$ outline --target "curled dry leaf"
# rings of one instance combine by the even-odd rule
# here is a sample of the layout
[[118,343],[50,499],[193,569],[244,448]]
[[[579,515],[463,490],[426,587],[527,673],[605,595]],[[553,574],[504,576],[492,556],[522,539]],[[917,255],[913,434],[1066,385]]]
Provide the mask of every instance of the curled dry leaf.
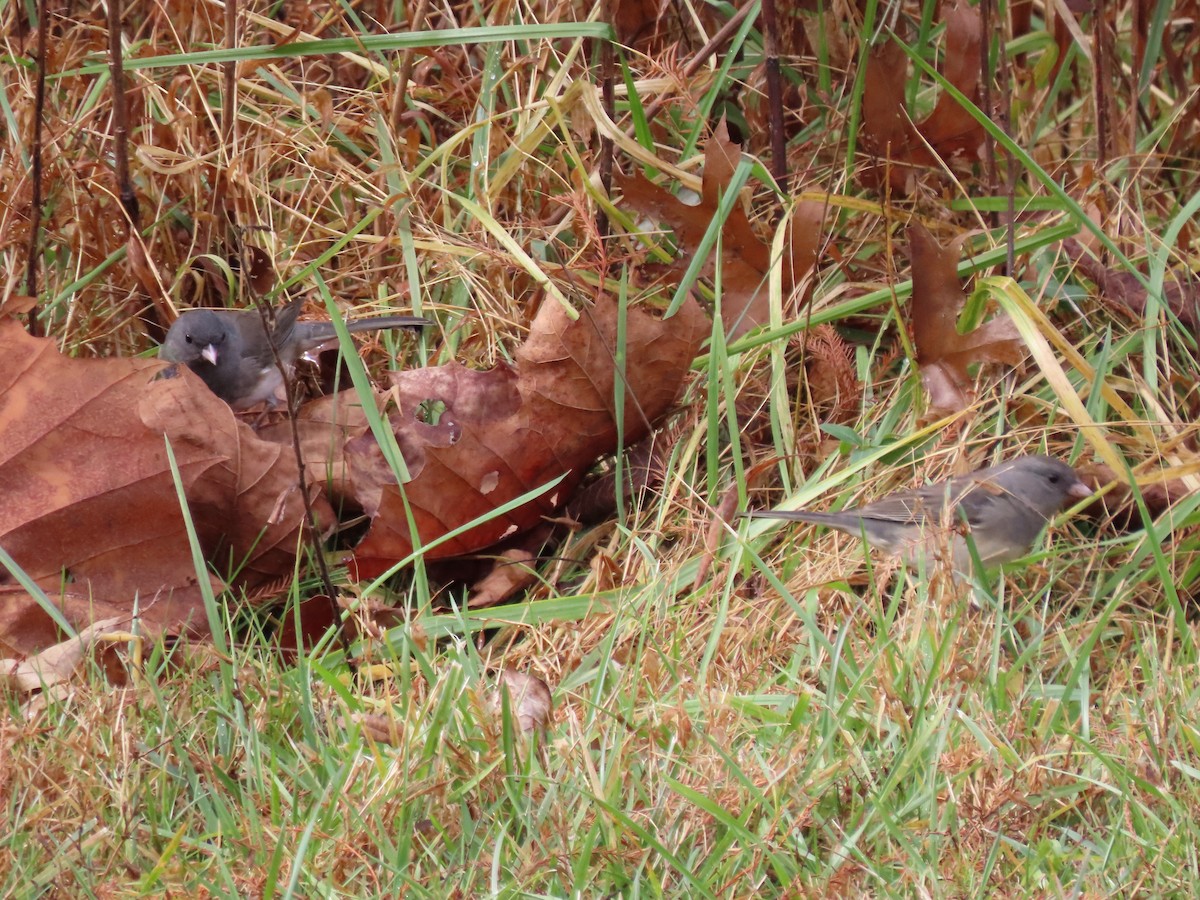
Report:
[[[542,303],[526,342],[516,351],[516,364],[478,374],[457,364],[395,373],[390,398],[397,403],[389,418],[412,479],[401,490],[370,432],[346,443],[345,456],[357,500],[374,521],[353,554],[357,577],[374,577],[409,555],[412,545],[405,505],[406,498],[423,545],[561,476],[559,486],[428,551],[427,558],[438,559],[471,553],[533,527],[555,512],[594,461],[618,449],[615,401],[616,306],[604,296],[572,322],[558,303]],[[699,306],[689,300],[675,317],[664,321],[636,308],[628,312],[625,329],[626,357],[623,436],[627,444],[638,441],[667,414],[680,390],[696,352],[709,330]],[[418,414],[434,400],[445,409],[436,424],[419,420]]]
[[134,230],[130,235],[126,243],[127,261],[133,273],[146,294],[151,298],[161,321],[171,321],[171,305],[158,273],[149,256],[141,235]]
[[487,708],[490,715],[499,716],[503,708],[502,691],[507,691],[509,698],[509,708],[516,716],[522,733],[545,728],[552,712],[552,701],[550,689],[541,678],[506,668],[499,673],[496,686],[488,698]]
[[[62,636],[62,632],[53,619],[46,615],[36,599],[20,585],[0,585],[0,655],[24,656],[34,654],[55,644]],[[82,608],[88,601],[88,596],[75,592],[63,591],[53,597],[63,611]],[[101,605],[101,611],[112,613],[118,612]]]
[[739,487],[734,483],[725,489],[706,529],[704,551],[699,560],[696,574],[692,586],[693,591],[698,591],[707,582],[712,564],[720,547],[722,537],[730,530],[730,523],[735,520],[739,499]]
[[[958,0],[942,13],[946,28],[945,64],[943,74],[947,81],[974,103],[978,102],[982,59],[983,25],[979,9],[964,0]],[[917,126],[925,139],[943,159],[961,153],[976,157],[984,139],[985,131],[975,118],[954,98],[943,90],[932,113]]]
[[619,42],[628,47],[640,47],[641,52],[646,52],[646,48],[661,45],[660,31],[670,22],[670,17],[665,17],[660,14],[660,3],[656,0],[613,0],[612,22]]
[[27,313],[37,307],[37,298],[28,295],[12,294],[0,301],[0,316],[15,316]]
[[286,665],[295,665],[301,652],[310,651],[331,627],[342,627],[337,607],[326,594],[318,594],[299,598],[297,608],[288,610],[280,619],[279,626],[272,639],[273,645]]
[[627,451],[620,471],[621,479],[619,484],[617,466],[613,465],[593,480],[589,481],[573,494],[563,512],[568,519],[585,525],[598,524],[616,513],[618,496],[623,496],[625,503],[638,503],[643,493],[661,485],[665,476],[668,458],[679,439],[680,430],[676,424],[668,428],[659,430],[648,436]]
[[[403,742],[403,734],[399,723],[394,717],[377,714],[370,714],[354,713],[349,716],[349,721],[358,724],[366,735],[375,742],[391,746],[400,746]],[[347,727],[347,721],[343,719],[337,723],[343,728]]]
[[273,259],[266,251],[258,247],[247,245],[244,249],[242,258],[239,262],[239,267],[244,280],[255,295],[264,295],[276,282],[276,276]]
[[[1081,244],[1074,238],[1064,242],[1063,249],[1076,263],[1080,271],[1089,279],[1094,282],[1104,299],[1126,312],[1136,317],[1144,317],[1148,299],[1148,292],[1142,280],[1130,272],[1113,270],[1107,267],[1086,252]],[[1172,279],[1164,282],[1161,299],[1186,328],[1193,331],[1200,326],[1200,289],[1194,280],[1184,284]]]
[[473,585],[468,607],[473,609],[490,607],[503,602],[518,592],[536,581],[537,573],[534,564],[537,559],[537,555],[523,548],[513,548],[503,552],[495,562],[494,566],[488,574]]
[[25,693],[56,685],[69,679],[97,640],[121,621],[122,617],[113,617],[95,622],[72,638],[49,647],[36,655],[19,662],[14,660],[0,660],[0,674],[11,689]]
[[[128,615],[136,601],[141,623],[150,629],[207,628],[202,601],[164,439],[171,444],[201,547],[209,561],[245,560],[238,585],[249,588],[292,567],[303,511],[291,449],[260,440],[188,370],[149,359],[72,359],[61,356],[51,341],[32,338],[12,320],[0,320],[0,434],[0,497],[0,542],[24,571],[55,597],[68,621],[79,630],[101,616]],[[35,623],[46,615],[27,598],[1,607],[0,642],[32,650],[22,634],[46,635]],[[331,512],[325,506],[318,511],[328,521]],[[65,583],[71,593],[58,593]]]
[[967,367],[973,363],[1000,363],[1015,366],[1024,361],[1025,349],[1014,323],[1007,316],[998,316],[966,334],[958,333],[957,320],[965,301],[957,275],[958,247],[942,248],[920,223],[914,221],[908,230],[913,276],[913,292],[910,311],[913,340],[923,383],[929,396],[931,414],[941,415],[962,410],[970,403],[971,382]]
[[[614,180],[624,196],[624,203],[642,214],[672,227],[683,254],[672,268],[676,282],[688,266],[716,214],[722,193],[728,188],[741,153],[740,146],[731,141],[724,118],[706,145],[700,205],[688,206],[637,171],[630,177],[614,171]],[[723,320],[730,340],[770,320],[768,281],[771,265],[770,246],[759,239],[741,205],[735,205],[721,229],[722,281],[721,289]],[[788,256],[783,262],[782,284],[785,301],[816,264],[825,206],[809,201],[798,204],[791,220],[785,246]],[[703,272],[711,275],[715,264],[709,259]]]
[[936,160],[923,143],[914,124],[908,115],[905,102],[905,86],[907,79],[907,57],[899,45],[890,40],[871,49],[867,59],[862,102],[862,137],[864,149],[876,156],[890,160],[893,164],[889,171],[892,190],[907,194],[911,189],[914,176],[911,166],[932,166]]

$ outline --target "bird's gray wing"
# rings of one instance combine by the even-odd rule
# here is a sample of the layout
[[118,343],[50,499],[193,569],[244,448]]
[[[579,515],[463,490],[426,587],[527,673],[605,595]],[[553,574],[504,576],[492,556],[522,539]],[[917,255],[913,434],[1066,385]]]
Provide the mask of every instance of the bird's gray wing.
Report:
[[911,491],[899,491],[858,509],[857,513],[865,517],[891,522],[919,525],[932,521],[940,521],[948,499],[952,503],[971,487],[965,476],[951,480],[929,484]]
[[[293,365],[302,352],[296,344],[297,321],[303,306],[303,298],[297,298],[279,309],[276,313],[272,337],[277,351],[286,365]],[[265,339],[265,332],[260,332],[262,339],[260,352],[255,354],[264,366],[275,364],[271,350]],[[261,318],[256,315],[261,327]]]

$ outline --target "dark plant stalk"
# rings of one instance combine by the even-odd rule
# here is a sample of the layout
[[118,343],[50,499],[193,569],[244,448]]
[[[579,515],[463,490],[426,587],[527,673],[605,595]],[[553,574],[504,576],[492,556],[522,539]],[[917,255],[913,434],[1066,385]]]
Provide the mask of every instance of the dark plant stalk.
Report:
[[783,111],[782,86],[779,59],[777,14],[775,0],[762,0],[762,30],[767,93],[771,154],[771,166],[772,174],[784,194],[789,191]]
[[1103,171],[1112,155],[1111,136],[1111,124],[1109,116],[1109,92],[1112,74],[1108,41],[1107,16],[1107,0],[1096,0],[1093,12],[1094,78],[1097,142],[1096,155],[1096,166],[1098,173]]
[[29,220],[30,229],[25,286],[25,294],[35,301],[28,315],[28,330],[31,335],[38,336],[42,333],[36,301],[39,257],[39,243],[42,214],[42,131],[45,103],[45,85],[48,24],[46,0],[39,0],[38,11],[38,26],[34,128],[31,150],[31,167],[32,189]]
[[[979,7],[983,42],[980,58],[981,69],[980,76],[980,105],[985,114],[991,115],[993,110],[992,91],[992,74],[993,70],[992,49],[993,45],[992,32],[993,0],[981,0]],[[998,179],[995,142],[990,132],[985,131],[984,146],[985,169],[988,181],[988,193],[994,196],[998,190]],[[992,212],[989,216],[993,227],[998,226],[999,212]],[[1003,52],[1003,38],[1001,38],[999,52]]]
[[[603,39],[600,49],[600,68],[603,109],[610,120],[615,120],[614,51],[612,41]],[[602,187],[606,196],[611,194],[614,143],[610,137],[601,135],[599,146],[599,171]],[[609,234],[609,224],[607,214],[601,207],[597,213],[596,224],[598,234],[602,239]]]
[[129,177],[128,152],[128,105],[124,86],[122,49],[121,44],[122,32],[121,23],[122,5],[121,0],[109,0],[108,9],[109,50],[112,85],[115,174],[121,203],[127,219],[127,229],[130,234],[136,230],[139,217],[139,205]]

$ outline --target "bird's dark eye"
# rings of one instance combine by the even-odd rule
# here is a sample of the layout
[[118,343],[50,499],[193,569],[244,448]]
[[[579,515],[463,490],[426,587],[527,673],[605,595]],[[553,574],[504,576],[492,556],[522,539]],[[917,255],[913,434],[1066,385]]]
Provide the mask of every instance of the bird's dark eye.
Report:
[[1049,475],[1049,481],[1053,484],[1057,484],[1061,480],[1061,476],[1057,473],[1053,473]]
[[191,335],[186,333],[185,338],[186,343],[190,344],[194,342]]

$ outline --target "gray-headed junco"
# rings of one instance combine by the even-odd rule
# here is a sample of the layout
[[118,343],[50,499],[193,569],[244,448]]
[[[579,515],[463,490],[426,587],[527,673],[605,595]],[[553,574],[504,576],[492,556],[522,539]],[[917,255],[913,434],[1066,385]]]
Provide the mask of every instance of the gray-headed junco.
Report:
[[[277,367],[260,313],[256,310],[196,309],[183,313],[171,326],[159,352],[161,358],[186,365],[201,378],[212,391],[236,410],[247,409],[265,401],[273,405],[283,379]],[[297,322],[304,301],[297,299],[277,311],[272,337],[280,359],[289,369],[302,355],[337,337],[334,325],[329,321]],[[410,316],[386,316],[346,321],[351,333],[398,328],[420,328],[434,323],[426,319]]]
[[914,490],[896,492],[870,504],[833,513],[797,511],[748,511],[745,516],[778,518],[819,523],[865,539],[871,545],[900,556],[912,567],[922,558],[930,559],[939,547],[951,547],[954,570],[965,573],[971,570],[971,556],[963,532],[968,531],[985,569],[1025,556],[1050,518],[1062,510],[1070,500],[1082,499],[1093,493],[1069,465],[1046,456],[1024,456]]

